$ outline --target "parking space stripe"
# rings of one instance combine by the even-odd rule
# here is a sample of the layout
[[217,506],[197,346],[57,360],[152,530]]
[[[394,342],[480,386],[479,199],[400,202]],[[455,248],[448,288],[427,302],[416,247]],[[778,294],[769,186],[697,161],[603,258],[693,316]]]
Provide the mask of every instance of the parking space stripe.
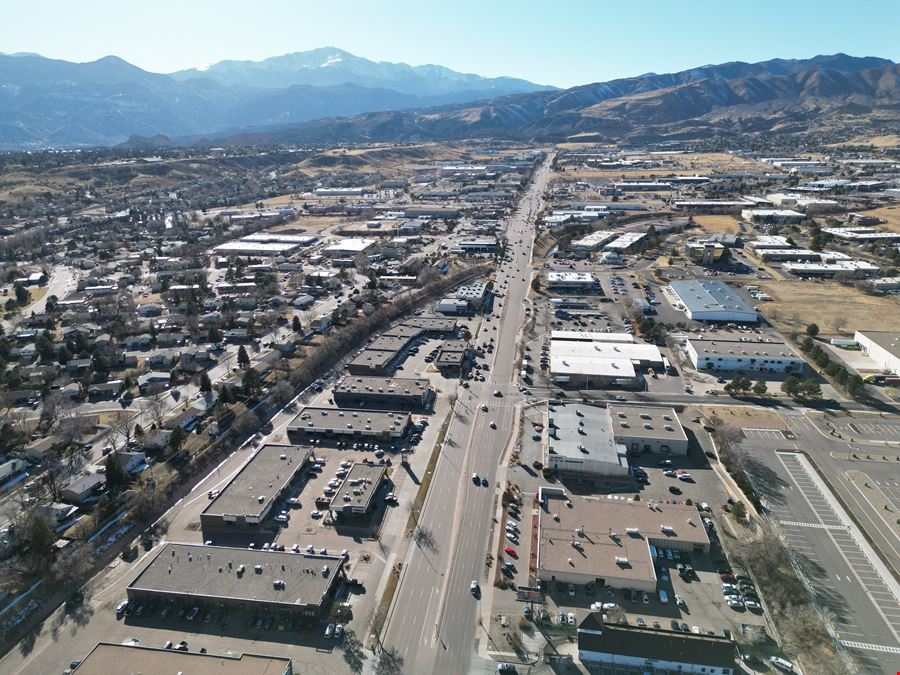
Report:
[[859,642],[853,641],[841,640],[841,644],[847,647],[855,649],[860,649],[895,654],[900,654],[900,647],[896,647]]

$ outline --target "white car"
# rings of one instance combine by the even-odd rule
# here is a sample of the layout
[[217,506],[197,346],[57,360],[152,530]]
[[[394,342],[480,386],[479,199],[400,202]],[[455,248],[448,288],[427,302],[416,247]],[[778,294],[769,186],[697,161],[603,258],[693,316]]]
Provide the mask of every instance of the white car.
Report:
[[575,613],[569,612],[567,615],[567,621],[568,625],[573,625],[573,627],[576,623]]
[[315,519],[321,518],[323,515],[323,513],[317,510],[313,510],[310,514],[311,517]]
[[495,421],[491,421],[489,426],[491,427],[489,428],[496,429],[497,427],[497,425]]
[[315,548],[314,545],[310,544],[309,544],[305,549],[307,553],[313,553],[315,552]]

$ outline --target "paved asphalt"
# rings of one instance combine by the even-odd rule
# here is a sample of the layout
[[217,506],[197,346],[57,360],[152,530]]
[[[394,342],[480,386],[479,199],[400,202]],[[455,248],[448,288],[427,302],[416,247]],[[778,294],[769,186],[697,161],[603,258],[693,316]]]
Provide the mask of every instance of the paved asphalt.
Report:
[[[495,346],[487,383],[472,382],[471,388],[460,394],[424,508],[419,518],[419,528],[428,534],[428,542],[411,547],[381,642],[400,656],[404,673],[464,673],[469,671],[475,639],[483,629],[479,627],[479,601],[469,592],[472,579],[483,587],[491,581],[484,576],[493,508],[498,495],[496,477],[501,458],[511,440],[517,414],[516,403],[522,399],[516,387],[515,361],[518,333],[525,319],[524,299],[530,284],[530,263],[534,216],[550,175],[550,158],[537,171],[506,231],[512,263],[503,262],[496,280],[497,287],[508,280],[503,298],[496,301],[502,318],[483,323],[475,341],[480,344],[494,338]],[[471,477],[474,472],[489,479],[489,487],[476,486]],[[493,391],[500,389],[504,396],[495,398]],[[488,406],[487,412],[481,410],[482,403]]]
[[[844,471],[849,467],[864,470],[873,466],[834,458],[833,451],[847,450],[847,444],[821,435],[808,417],[796,414],[782,415],[796,439],[790,440],[757,432],[742,443],[751,455],[749,469],[757,488],[764,496],[766,511],[793,552],[819,603],[828,608],[839,639],[864,673],[894,673],[900,653],[900,605],[873,565],[869,555],[854,540],[844,518],[837,513],[797,459],[796,451],[802,449],[817,463],[841,496],[846,496]],[[873,530],[864,522],[870,536],[881,549],[890,551],[890,534]],[[859,508],[844,498],[857,517],[871,509]]]

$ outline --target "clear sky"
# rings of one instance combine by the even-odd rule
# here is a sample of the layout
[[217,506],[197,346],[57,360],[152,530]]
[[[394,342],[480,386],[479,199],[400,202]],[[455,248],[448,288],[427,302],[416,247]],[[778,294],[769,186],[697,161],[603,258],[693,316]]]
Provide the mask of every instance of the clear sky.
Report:
[[294,0],[4,0],[0,30],[0,52],[29,52],[75,61],[89,61],[111,53],[147,70],[164,73],[226,59],[254,59],[331,45],[374,60],[398,61],[415,65],[431,63],[488,76],[511,75],[561,87],[651,72],[672,72],[711,63],[805,57],[836,52],[900,60],[900,0],[865,0],[851,3],[833,0],[682,0],[678,1],[456,0],[322,1]]

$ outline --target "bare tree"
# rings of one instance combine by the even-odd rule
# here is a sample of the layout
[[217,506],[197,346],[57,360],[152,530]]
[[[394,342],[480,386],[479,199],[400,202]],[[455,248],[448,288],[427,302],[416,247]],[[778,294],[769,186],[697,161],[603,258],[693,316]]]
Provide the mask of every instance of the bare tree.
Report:
[[161,393],[147,400],[144,410],[150,417],[153,422],[158,428],[162,427],[166,411],[166,404],[164,398],[164,394]]

